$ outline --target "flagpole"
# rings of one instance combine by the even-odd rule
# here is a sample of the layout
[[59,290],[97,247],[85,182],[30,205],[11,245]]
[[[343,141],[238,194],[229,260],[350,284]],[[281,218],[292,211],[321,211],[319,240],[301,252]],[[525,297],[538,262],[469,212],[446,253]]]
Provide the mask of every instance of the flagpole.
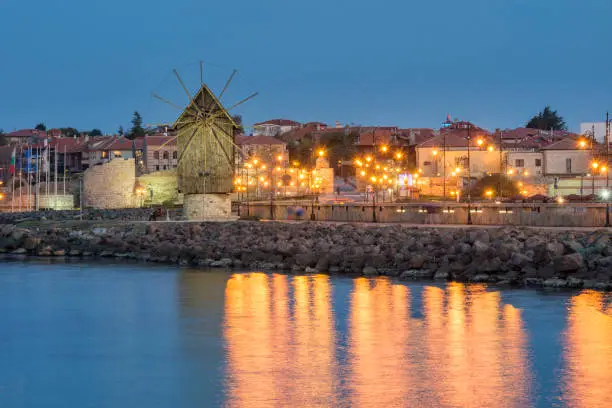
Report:
[[12,184],[11,205],[11,211],[13,214],[15,206],[14,203],[15,193],[14,195],[15,190],[15,186],[16,166],[16,149],[14,146],[11,159],[12,173]]
[[23,147],[20,143],[20,163],[19,182],[19,212],[22,212],[22,178],[23,158]]
[[64,145],[64,149],[63,166],[63,195],[66,195],[66,145]]
[[40,208],[40,185],[41,179],[40,175],[41,157],[41,150],[39,145],[37,148],[37,157],[36,161],[37,163],[36,170],[37,188],[36,207],[37,212]]
[[58,148],[57,141],[56,142],[54,150],[54,162],[55,160],[54,167],[55,173],[54,194],[54,209],[57,208],[57,192],[58,176],[57,172],[58,168],[57,159],[58,161],[57,146]]

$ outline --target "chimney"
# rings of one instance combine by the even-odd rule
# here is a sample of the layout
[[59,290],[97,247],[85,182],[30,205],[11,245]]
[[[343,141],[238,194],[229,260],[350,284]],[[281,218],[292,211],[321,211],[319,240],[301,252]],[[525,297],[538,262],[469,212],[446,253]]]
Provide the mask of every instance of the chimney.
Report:
[[335,121],[335,127],[337,128],[341,128],[342,126],[340,122],[339,121]]

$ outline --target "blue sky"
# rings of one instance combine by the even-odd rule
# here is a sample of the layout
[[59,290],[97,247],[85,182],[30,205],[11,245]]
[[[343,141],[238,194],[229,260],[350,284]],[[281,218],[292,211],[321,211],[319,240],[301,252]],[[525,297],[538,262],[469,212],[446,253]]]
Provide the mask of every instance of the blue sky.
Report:
[[448,113],[491,129],[520,126],[547,103],[559,110],[572,130],[578,130],[580,121],[602,120],[607,109],[612,111],[612,2],[608,0],[417,0],[390,1],[334,0],[285,1],[275,0],[237,0],[226,2],[183,0],[116,0],[96,1],[70,0],[0,0],[0,127],[7,131],[46,122],[49,127],[101,128],[105,132],[113,132],[121,125],[128,127],[132,112],[139,109],[148,124],[172,121],[178,111],[150,97],[154,91],[182,105],[188,101],[170,71],[176,67],[193,91],[199,85],[199,59],[204,61],[205,80],[218,92],[234,67],[240,71],[224,102],[229,104],[257,90],[261,95],[238,109],[247,124],[278,117],[298,120],[412,127],[437,127]]

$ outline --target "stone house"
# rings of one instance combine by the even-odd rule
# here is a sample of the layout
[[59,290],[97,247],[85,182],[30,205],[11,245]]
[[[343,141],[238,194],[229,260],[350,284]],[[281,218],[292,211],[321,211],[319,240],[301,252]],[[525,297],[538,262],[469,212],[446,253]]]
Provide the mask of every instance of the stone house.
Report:
[[143,154],[144,167],[148,173],[158,171],[168,170],[177,168],[178,162],[177,137],[168,136],[161,134],[155,135],[148,135],[144,137],[143,142],[144,149]]

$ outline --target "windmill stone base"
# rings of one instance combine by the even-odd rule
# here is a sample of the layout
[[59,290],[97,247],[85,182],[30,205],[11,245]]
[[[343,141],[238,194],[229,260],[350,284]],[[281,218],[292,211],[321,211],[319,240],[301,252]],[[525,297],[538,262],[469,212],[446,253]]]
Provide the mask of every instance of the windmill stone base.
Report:
[[239,218],[232,215],[231,208],[231,198],[229,194],[185,194],[184,197],[183,209],[185,217],[189,220],[196,221],[231,221]]

